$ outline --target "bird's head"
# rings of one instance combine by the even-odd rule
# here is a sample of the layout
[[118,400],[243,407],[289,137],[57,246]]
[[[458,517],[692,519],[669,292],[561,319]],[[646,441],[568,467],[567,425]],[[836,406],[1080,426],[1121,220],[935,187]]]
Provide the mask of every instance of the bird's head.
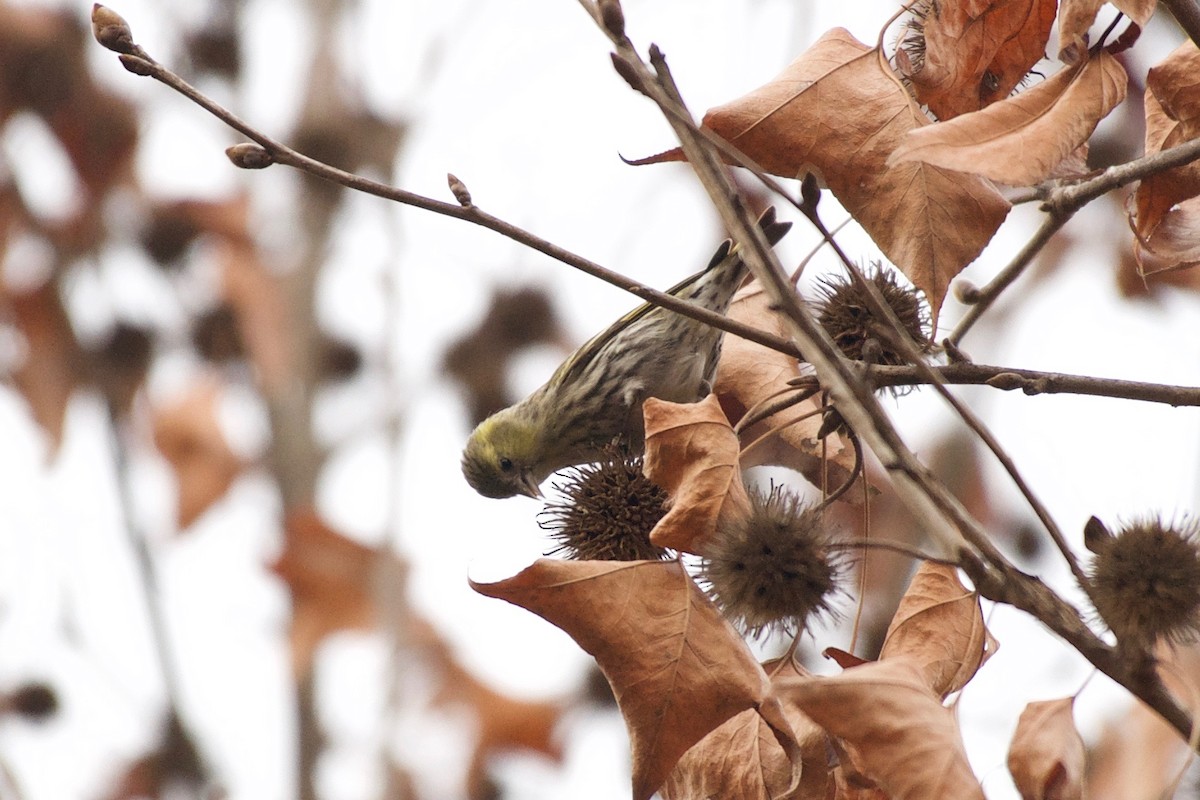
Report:
[[539,486],[540,478],[537,455],[538,435],[533,425],[521,419],[512,407],[496,413],[479,424],[470,437],[463,452],[462,469],[467,482],[481,495],[492,498],[505,498],[520,494],[535,498],[542,496]]

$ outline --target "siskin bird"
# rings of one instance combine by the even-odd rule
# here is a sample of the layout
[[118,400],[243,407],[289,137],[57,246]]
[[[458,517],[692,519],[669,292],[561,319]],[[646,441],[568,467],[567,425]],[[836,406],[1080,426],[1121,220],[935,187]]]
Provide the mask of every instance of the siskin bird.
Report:
[[[696,402],[709,393],[719,358],[723,332],[701,322],[646,303],[617,320],[570,355],[546,383],[521,402],[493,414],[478,425],[469,438],[461,459],[466,481],[482,495],[496,499],[522,494],[540,498],[540,484],[556,470],[597,460],[614,440],[621,440],[635,455],[644,449],[643,401],[650,396],[678,403]],[[718,313],[725,313],[747,270],[737,247],[728,239],[718,249],[706,268],[671,288],[669,293]],[[771,207],[760,216],[759,225],[772,246],[782,238],[792,223],[777,221]]]

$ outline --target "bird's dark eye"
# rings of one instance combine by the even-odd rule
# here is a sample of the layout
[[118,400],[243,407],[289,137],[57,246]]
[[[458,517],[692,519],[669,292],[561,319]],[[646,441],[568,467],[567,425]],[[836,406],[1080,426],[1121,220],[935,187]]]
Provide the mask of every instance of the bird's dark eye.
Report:
[[506,472],[510,472],[513,468],[513,462],[509,458],[505,457],[501,457],[499,460],[499,465],[502,471]]

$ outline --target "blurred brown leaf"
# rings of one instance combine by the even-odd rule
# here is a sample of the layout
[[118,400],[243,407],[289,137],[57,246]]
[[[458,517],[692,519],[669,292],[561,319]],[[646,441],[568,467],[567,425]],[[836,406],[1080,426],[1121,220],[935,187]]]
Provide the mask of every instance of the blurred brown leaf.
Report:
[[51,454],[57,452],[62,440],[64,419],[68,403],[80,378],[82,355],[72,327],[67,317],[55,282],[51,280],[29,291],[20,292],[5,287],[0,297],[11,311],[16,326],[25,340],[24,359],[14,372],[15,386],[29,406],[34,419],[49,436]]
[[207,781],[206,768],[197,746],[174,713],[169,713],[160,738],[154,749],[130,763],[104,796],[105,800],[136,800],[173,797],[183,789],[189,796],[208,796],[204,786]]
[[[1175,784],[1183,770],[1193,758],[1185,741],[1174,728],[1142,702],[1134,701],[1123,714],[1107,722],[1098,741],[1091,747],[1088,755],[1085,796],[1090,800],[1124,800],[1161,797],[1167,789]],[[1156,651],[1159,676],[1183,706],[1193,707],[1200,685],[1200,644],[1160,644]]]
[[290,329],[289,309],[283,283],[262,261],[256,247],[251,243],[234,239],[225,239],[219,247],[223,299],[233,311],[240,335],[265,391],[270,395],[281,392],[295,376],[291,369],[292,348],[288,338]]
[[880,654],[880,660],[902,657],[920,665],[928,686],[942,698],[964,687],[984,662],[995,652],[997,644],[985,625],[978,595],[964,588],[953,567],[922,561],[893,618]]
[[745,644],[677,561],[608,562],[539,560],[515,576],[497,583],[471,583],[474,590],[524,607],[567,632],[586,651],[593,655],[610,683],[629,730],[633,756],[633,800],[648,800],[667,778],[677,761],[689,748],[735,714],[760,703],[770,690],[767,678]]
[[114,187],[132,181],[132,160],[138,140],[138,121],[130,103],[95,83],[89,71],[86,53],[91,40],[74,12],[0,5],[0,123],[22,109],[37,114],[46,124],[62,146],[88,196],[82,199],[76,218],[55,226],[56,243],[68,253],[84,252],[98,246],[103,235],[102,198]]
[[861,761],[862,771],[891,798],[955,798],[959,800],[983,800],[984,795],[969,766],[953,715],[928,688],[922,665],[907,656],[858,666],[833,677],[796,678],[780,682],[779,695],[793,701],[826,731],[850,744]]
[[643,405],[646,437],[645,476],[669,494],[667,513],[649,534],[653,544],[683,552],[699,553],[714,533],[721,518],[749,513],[750,500],[742,480],[739,462],[739,443],[714,394],[697,403],[681,405],[649,397]]
[[177,522],[180,529],[186,529],[205,511],[225,494],[244,466],[226,439],[217,417],[219,399],[224,387],[215,377],[209,376],[198,380],[176,398],[153,411],[153,433],[155,446],[172,467],[178,486]]
[[1073,716],[1074,697],[1028,703],[1021,714],[1009,750],[1007,761],[1010,772],[1023,800],[1082,800],[1086,753],[1083,740],[1075,726]]
[[285,521],[285,547],[271,569],[286,583],[292,596],[291,640],[294,672],[298,679],[308,675],[316,649],[327,635],[342,630],[369,630],[382,618],[375,590],[380,580],[401,580],[405,569],[403,562],[388,551],[368,547],[341,535],[326,523],[313,508],[301,508],[290,511]]
[[953,0],[926,4],[918,22],[912,25],[896,55],[899,71],[909,79],[916,98],[941,120],[976,111],[1010,95],[1044,54],[1057,8],[1057,0]]
[[981,175],[998,182],[1013,185],[1033,185],[1046,179],[1063,161],[1084,145],[1099,122],[1125,98],[1127,75],[1116,58],[1103,51],[1093,57],[1086,58],[1021,93],[976,112],[959,116],[952,120],[912,130],[892,154],[888,164],[918,161],[945,168]]
[[541,288],[497,289],[483,318],[475,328],[452,343],[443,359],[443,368],[462,385],[466,392],[472,424],[477,424],[493,413],[517,401],[506,384],[512,358],[524,349],[539,344],[567,344],[549,297]]
[[515,751],[537,752],[559,763],[564,753],[557,729],[570,705],[564,700],[536,701],[517,699],[499,692],[479,680],[461,665],[445,648],[445,656],[440,662],[442,686],[434,700],[434,706],[459,704],[466,707],[478,722],[478,731],[467,779],[469,798],[484,797],[484,789],[490,785],[488,766],[493,758]]

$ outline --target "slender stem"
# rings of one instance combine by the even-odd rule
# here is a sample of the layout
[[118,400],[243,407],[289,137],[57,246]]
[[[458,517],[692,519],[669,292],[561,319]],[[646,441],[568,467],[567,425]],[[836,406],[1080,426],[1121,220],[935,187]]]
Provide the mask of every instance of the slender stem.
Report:
[[863,548],[881,549],[906,555],[916,559],[936,564],[953,567],[959,566],[959,562],[954,559],[946,559],[933,556],[922,551],[918,547],[903,542],[885,539],[863,538],[851,538],[827,544],[830,549],[849,550]]
[[[970,362],[960,362],[941,366],[929,365],[928,370],[941,382],[948,385],[985,385],[1005,391],[1020,390],[1026,395],[1067,394],[1142,401],[1180,407],[1200,406],[1200,387],[1192,387],[1041,371],[1021,368],[978,364]],[[912,365],[895,366],[871,365],[867,369],[871,381],[878,387],[923,385],[928,382],[924,370]]]
[[990,307],[1004,290],[1014,282],[1025,270],[1058,230],[1067,223],[1074,211],[1057,215],[1053,214],[1046,218],[1039,229],[1017,254],[1009,264],[1005,267],[984,287],[980,290],[974,303],[970,306],[962,319],[947,339],[953,344],[958,345],[966,334]]

